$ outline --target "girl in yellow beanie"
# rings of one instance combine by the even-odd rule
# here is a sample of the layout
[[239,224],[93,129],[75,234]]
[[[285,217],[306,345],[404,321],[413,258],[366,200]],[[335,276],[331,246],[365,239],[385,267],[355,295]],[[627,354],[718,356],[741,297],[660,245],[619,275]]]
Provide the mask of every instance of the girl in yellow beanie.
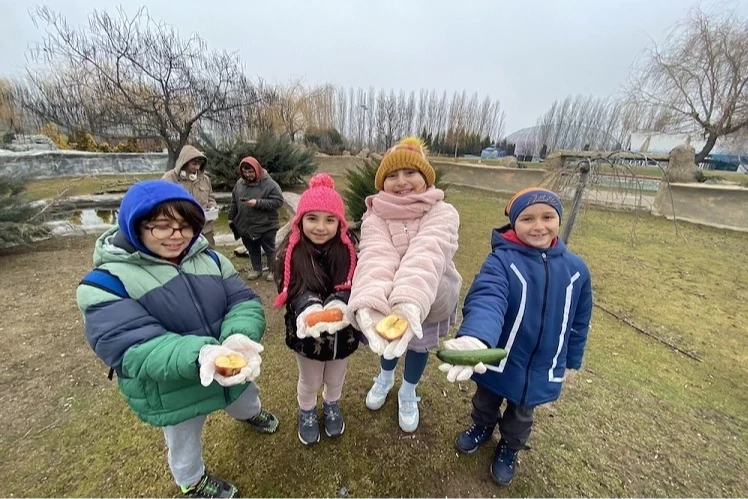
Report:
[[[372,351],[380,355],[381,370],[366,398],[366,406],[373,411],[381,408],[393,386],[398,358],[405,354],[404,380],[398,392],[399,423],[404,432],[413,432],[418,428],[419,414],[416,387],[426,367],[429,350],[437,347],[440,339],[455,322],[456,308],[462,280],[452,261],[458,247],[459,216],[454,207],[444,201],[444,192],[434,186],[435,173],[427,158],[424,145],[418,138],[409,137],[390,149],[382,159],[375,178],[378,193],[365,199],[367,210],[362,219],[359,259],[352,286],[347,315],[351,323],[362,331]],[[377,324],[389,314],[407,320],[407,328],[401,336],[391,340],[386,339],[377,332]]]

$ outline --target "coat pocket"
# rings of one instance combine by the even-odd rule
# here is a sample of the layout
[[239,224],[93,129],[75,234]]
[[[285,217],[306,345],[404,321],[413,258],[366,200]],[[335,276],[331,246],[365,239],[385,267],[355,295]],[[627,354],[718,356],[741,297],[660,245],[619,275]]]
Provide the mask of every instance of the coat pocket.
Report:
[[161,397],[160,391],[157,383],[153,382],[143,382],[143,388],[147,404],[153,410],[162,410],[164,406]]

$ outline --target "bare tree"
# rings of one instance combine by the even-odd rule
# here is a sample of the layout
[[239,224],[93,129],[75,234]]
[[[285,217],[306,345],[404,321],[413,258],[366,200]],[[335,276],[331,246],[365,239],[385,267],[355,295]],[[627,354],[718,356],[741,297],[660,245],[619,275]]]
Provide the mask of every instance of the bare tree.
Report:
[[366,143],[369,148],[375,148],[373,141],[373,135],[376,125],[377,120],[376,111],[377,100],[376,99],[376,92],[374,87],[370,87],[368,91],[367,104],[369,108],[365,114],[367,134],[367,139]]
[[[302,109],[303,127],[321,127],[323,123],[330,123],[353,145],[379,150],[388,148],[396,141],[407,135],[427,134],[466,138],[475,143],[475,136],[500,138],[504,133],[505,115],[498,100],[493,101],[488,96],[479,104],[477,92],[468,99],[466,91],[456,92],[449,100],[445,91],[440,100],[434,90],[420,90],[417,96],[415,90],[410,92],[369,88],[367,92],[360,88],[345,88],[333,89],[325,86],[319,90],[304,90],[299,93],[310,96],[308,106]],[[279,98],[283,93],[276,89]]]
[[633,99],[647,107],[669,110],[682,131],[699,131],[706,140],[704,147],[696,154],[696,163],[701,162],[711,151],[719,137],[735,133],[748,125],[748,21],[738,18],[735,12],[719,13],[693,9],[685,20],[673,26],[662,46],[653,45],[647,52],[643,61],[635,71],[628,86],[628,91]]
[[335,125],[337,129],[342,135],[347,136],[348,128],[347,130],[348,122],[348,104],[347,95],[345,89],[341,87],[336,92],[336,114]]
[[578,95],[574,97],[568,96],[562,101],[555,101],[550,107],[538,120],[531,143],[523,149],[524,153],[537,155],[544,147],[548,152],[558,149],[581,149],[587,146],[592,150],[607,151],[618,149],[623,146],[631,132],[638,129],[643,121],[640,108],[632,107],[627,101],[611,98],[594,98],[590,96]]
[[31,59],[43,67],[28,71],[27,81],[28,85],[22,104],[43,117],[64,126],[70,125],[60,114],[52,111],[48,105],[69,98],[74,119],[97,120],[96,125],[129,134],[156,134],[165,141],[169,154],[169,166],[173,165],[179,153],[188,140],[196,124],[202,120],[218,120],[236,110],[245,110],[257,102],[258,97],[243,73],[243,65],[237,53],[222,51],[208,51],[204,40],[194,33],[188,40],[181,39],[175,28],[153,19],[143,7],[130,19],[121,8],[116,16],[95,10],[90,16],[87,28],[76,28],[69,25],[63,16],[46,7],[38,7],[31,15],[37,27],[42,22],[46,27],[46,35],[43,41],[30,51]]
[[16,100],[13,94],[13,85],[11,81],[0,77],[0,130],[9,131],[17,131],[21,125],[19,118],[20,114],[16,104]]

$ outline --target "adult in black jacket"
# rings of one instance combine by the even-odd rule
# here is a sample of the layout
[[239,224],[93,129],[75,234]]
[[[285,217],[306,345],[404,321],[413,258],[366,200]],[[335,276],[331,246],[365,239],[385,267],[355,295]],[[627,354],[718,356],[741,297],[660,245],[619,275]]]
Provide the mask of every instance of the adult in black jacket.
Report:
[[229,214],[229,225],[236,238],[240,238],[247,249],[250,257],[252,269],[247,276],[251,280],[257,279],[262,276],[262,264],[261,251],[265,251],[268,267],[270,271],[266,277],[267,281],[273,281],[272,264],[275,252],[275,239],[280,226],[279,219],[279,211],[284,202],[282,192],[279,186],[254,157],[248,156],[240,161],[239,170],[240,178],[234,186]]

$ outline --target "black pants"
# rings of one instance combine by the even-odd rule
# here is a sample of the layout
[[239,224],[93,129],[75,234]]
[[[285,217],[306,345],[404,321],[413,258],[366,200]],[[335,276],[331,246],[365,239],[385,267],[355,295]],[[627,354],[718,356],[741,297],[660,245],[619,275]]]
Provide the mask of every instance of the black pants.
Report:
[[501,408],[504,398],[479,385],[472,399],[473,409],[471,415],[475,424],[483,426],[493,427],[498,424],[502,439],[506,442],[509,448],[515,450],[523,450],[529,438],[534,420],[534,407],[518,406],[508,401],[502,415]]
[[273,260],[276,248],[275,241],[277,229],[273,229],[262,234],[258,239],[253,239],[244,235],[241,240],[248,251],[253,271],[262,272],[262,250],[266,253],[268,267],[272,273],[273,269]]

